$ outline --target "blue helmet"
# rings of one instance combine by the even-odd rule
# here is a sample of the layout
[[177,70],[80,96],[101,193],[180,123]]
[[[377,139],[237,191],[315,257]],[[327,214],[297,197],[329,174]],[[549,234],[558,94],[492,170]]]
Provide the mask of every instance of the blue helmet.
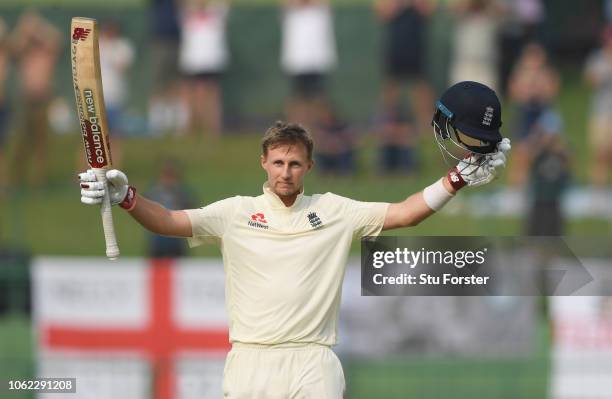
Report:
[[453,158],[460,160],[464,157],[459,158],[446,148],[446,143],[450,142],[464,151],[479,154],[488,154],[496,151],[498,143],[503,139],[499,129],[502,125],[501,114],[501,104],[495,92],[486,85],[471,81],[464,81],[454,85],[447,89],[436,103],[432,124],[436,141],[444,156],[449,155]]

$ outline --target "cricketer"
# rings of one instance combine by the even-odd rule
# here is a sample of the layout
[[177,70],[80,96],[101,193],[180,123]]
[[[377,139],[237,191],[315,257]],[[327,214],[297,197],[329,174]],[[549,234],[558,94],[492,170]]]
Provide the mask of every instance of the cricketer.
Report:
[[[457,159],[458,164],[432,185],[398,203],[361,202],[332,193],[305,195],[303,180],[313,167],[313,142],[308,131],[297,124],[278,122],[268,129],[263,137],[260,163],[267,176],[260,196],[237,196],[221,200],[198,209],[168,210],[136,193],[123,172],[114,169],[107,172],[111,202],[125,209],[138,222],[153,233],[187,238],[192,246],[212,242],[220,247],[226,275],[225,290],[232,348],[226,358],[223,387],[224,397],[232,399],[338,399],[343,397],[345,383],[341,364],[331,348],[335,344],[341,288],[351,241],[366,236],[375,236],[385,230],[416,225],[440,209],[465,186],[479,186],[491,182],[505,165],[511,141],[501,136],[501,105],[494,91],[477,82],[461,82],[448,89],[436,104],[432,124],[436,141],[445,156]],[[94,172],[80,173],[81,201],[86,204],[100,204],[104,195],[104,185],[97,181]],[[446,147],[450,144],[463,151],[463,156]]]

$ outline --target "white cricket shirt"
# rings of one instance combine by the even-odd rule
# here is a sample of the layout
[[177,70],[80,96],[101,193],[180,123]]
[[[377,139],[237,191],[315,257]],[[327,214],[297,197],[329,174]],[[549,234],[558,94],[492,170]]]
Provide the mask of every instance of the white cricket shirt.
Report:
[[226,305],[229,317],[230,342],[273,344],[292,342],[332,345],[336,344],[336,334],[342,284],[350,245],[353,238],[378,235],[383,226],[388,203],[360,202],[330,193],[307,196],[300,193],[292,207],[286,207],[265,183],[262,196],[254,197],[234,197],[219,201],[199,209],[187,210],[192,226],[193,237],[188,240],[192,247],[206,242],[219,244],[222,253],[226,277]]

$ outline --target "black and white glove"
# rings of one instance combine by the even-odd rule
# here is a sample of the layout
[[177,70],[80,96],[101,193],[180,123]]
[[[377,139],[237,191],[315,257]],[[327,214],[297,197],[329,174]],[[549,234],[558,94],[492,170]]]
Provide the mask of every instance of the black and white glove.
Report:
[[97,180],[97,177],[92,168],[84,172],[79,174],[81,193],[81,202],[88,205],[101,204],[105,195],[105,187],[107,186],[109,194],[111,205],[118,205],[125,209],[130,210],[134,207],[136,200],[136,190],[133,186],[129,186],[127,176],[122,171],[115,169],[106,171],[107,185]]
[[454,189],[458,190],[465,186],[470,186],[475,187],[487,184],[494,180],[497,176],[500,170],[504,168],[506,164],[506,154],[511,150],[511,143],[508,138],[504,138],[501,142],[497,144],[497,151],[484,155],[471,153],[465,158],[454,168],[449,171],[447,177],[449,182]]

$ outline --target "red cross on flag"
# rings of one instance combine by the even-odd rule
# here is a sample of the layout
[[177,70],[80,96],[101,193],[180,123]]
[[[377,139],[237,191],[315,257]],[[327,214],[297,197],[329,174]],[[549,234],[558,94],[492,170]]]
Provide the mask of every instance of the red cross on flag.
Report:
[[38,369],[41,377],[77,377],[77,395],[70,397],[172,399],[196,397],[221,397],[222,368],[225,355],[230,348],[224,302],[224,279],[222,261],[123,259],[113,263],[103,259],[69,258],[39,258],[33,268],[33,303],[39,349]]

